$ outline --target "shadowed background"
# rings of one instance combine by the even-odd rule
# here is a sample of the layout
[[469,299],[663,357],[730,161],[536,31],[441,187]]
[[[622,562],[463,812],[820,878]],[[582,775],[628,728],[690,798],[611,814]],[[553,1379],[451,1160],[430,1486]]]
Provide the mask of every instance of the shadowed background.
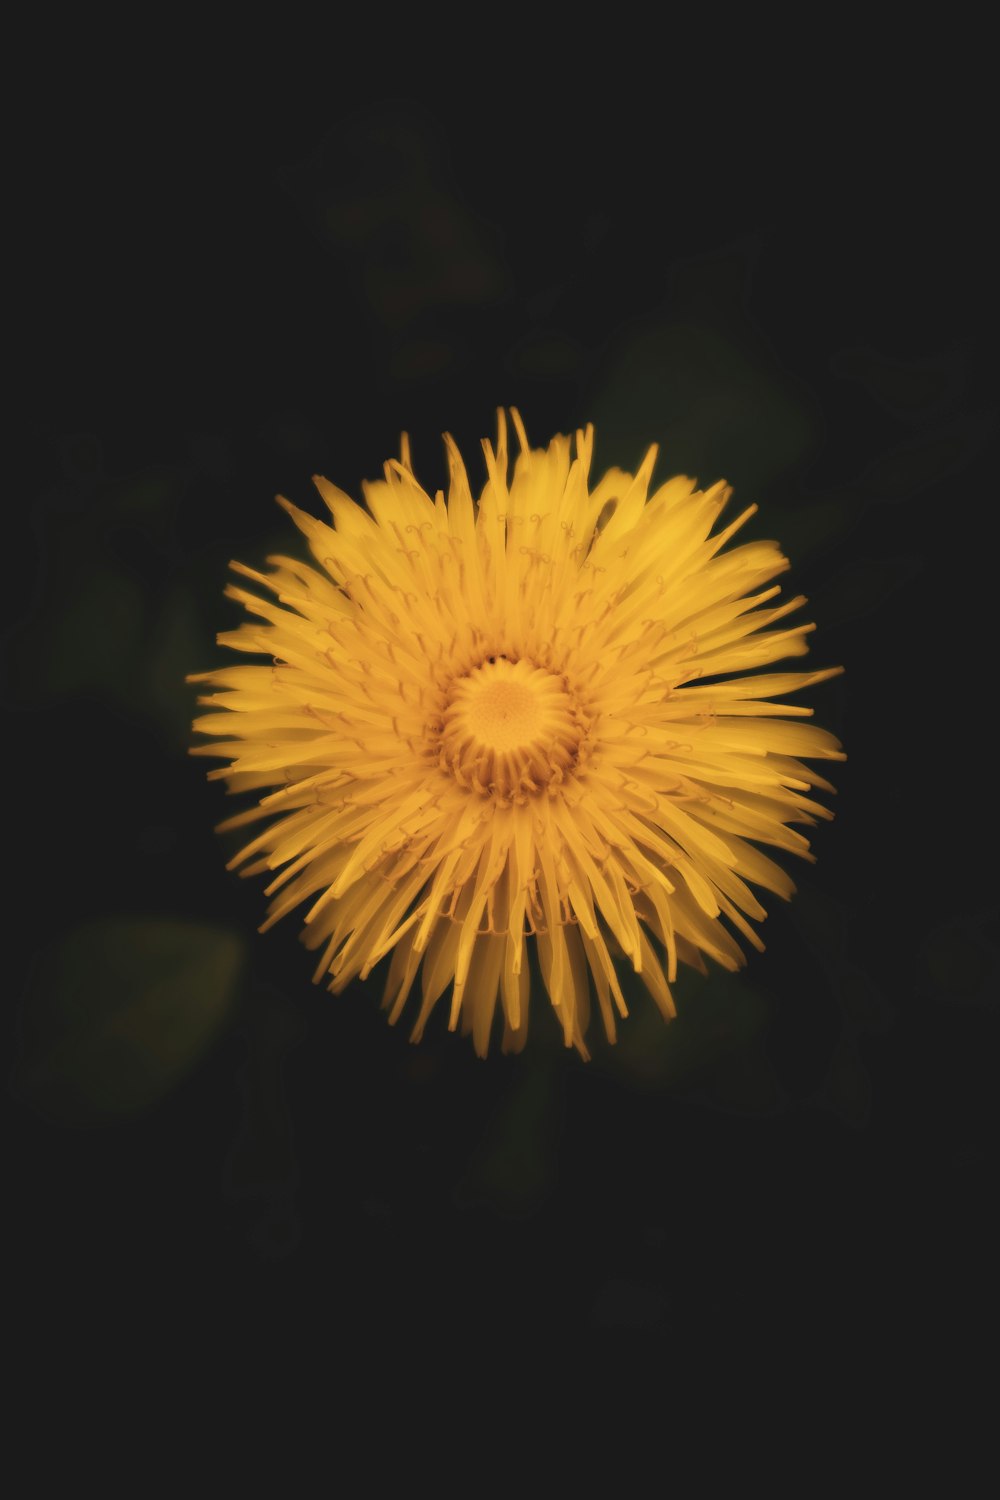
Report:
[[[536,1315],[606,1335],[657,1335],[694,1315],[708,1327],[796,1283],[804,1318],[835,1318],[866,1289],[902,1309],[911,1254],[929,1219],[953,1225],[972,1282],[984,1260],[997,1031],[997,886],[976,855],[977,775],[964,729],[981,693],[960,649],[976,637],[986,446],[995,428],[996,390],[988,367],[986,249],[970,222],[964,171],[915,134],[817,140],[808,171],[774,168],[769,144],[737,132],[687,148],[662,127],[633,152],[596,125],[550,124],[533,152],[526,126],[461,124],[404,94],[320,111],[177,118],[140,94],[87,112],[82,129],[54,134],[33,199],[28,483],[7,587],[6,696],[25,834],[11,847],[18,1060],[9,1078],[18,1248],[39,1284],[144,1306],[179,1286],[289,1290],[321,1276],[340,1289],[342,1325],[367,1334],[429,1316],[517,1327]],[[213,637],[242,616],[222,595],[228,565],[299,545],[275,492],[319,513],[313,471],[356,495],[410,432],[417,475],[431,492],[446,480],[440,432],[451,431],[481,485],[480,441],[504,403],[518,405],[535,444],[594,420],[597,473],[661,445],[657,479],[678,471],[735,484],[734,504],[760,503],[749,534],[779,539],[816,623],[810,664],[845,664],[848,675],[808,693],[817,720],[845,741],[834,824],[815,830],[816,867],[781,859],[800,885],[792,905],[777,902],[744,974],[678,984],[679,1020],[667,1029],[640,990],[614,1050],[592,1028],[593,1062],[567,1054],[538,994],[526,1053],[479,1061],[438,1012],[418,1050],[379,1011],[380,975],[336,998],[313,986],[294,917],[261,938],[262,884],[225,873],[233,847],[212,831],[232,806],[186,753],[196,694],[182,679],[225,660]]]

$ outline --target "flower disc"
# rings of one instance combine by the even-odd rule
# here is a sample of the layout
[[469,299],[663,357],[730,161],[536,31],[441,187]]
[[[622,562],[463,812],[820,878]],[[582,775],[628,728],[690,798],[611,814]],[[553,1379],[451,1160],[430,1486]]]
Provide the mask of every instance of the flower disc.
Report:
[[507,803],[558,787],[579,762],[588,724],[564,678],[525,659],[514,661],[499,656],[455,680],[449,692],[440,730],[440,766],[451,771],[459,785]]

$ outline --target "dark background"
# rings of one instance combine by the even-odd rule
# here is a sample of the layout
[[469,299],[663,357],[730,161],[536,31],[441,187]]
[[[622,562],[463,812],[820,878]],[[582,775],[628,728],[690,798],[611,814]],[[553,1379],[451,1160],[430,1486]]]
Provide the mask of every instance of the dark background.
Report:
[[[149,1319],[196,1296],[241,1307],[250,1326],[267,1304],[393,1344],[402,1329],[589,1330],[596,1338],[662,1338],[688,1320],[723,1341],[746,1316],[833,1329],[861,1305],[913,1332],[913,1300],[945,1324],[968,1315],[995,1247],[986,1207],[995,1178],[998,938],[988,711],[995,683],[975,658],[991,635],[995,317],[975,100],[955,92],[942,113],[901,87],[887,94],[876,67],[810,110],[807,83],[761,118],[754,99],[729,106],[712,91],[647,97],[642,117],[613,89],[543,110],[537,85],[446,96],[429,87],[275,99],[263,85],[238,102],[102,77],[33,119],[20,175],[18,304],[29,333],[14,362],[26,445],[6,558],[11,927],[17,1056],[10,1075],[10,1201],[24,1294],[36,1309],[99,1308],[104,1324]],[[214,825],[230,809],[186,751],[195,696],[183,676],[223,661],[213,637],[240,617],[222,595],[227,563],[296,544],[275,492],[316,509],[308,477],[318,471],[355,495],[410,431],[417,471],[431,491],[445,481],[440,432],[452,431],[477,476],[479,442],[506,403],[518,404],[534,443],[595,420],[598,472],[662,444],[658,472],[728,478],[786,550],[817,625],[812,661],[848,668],[808,700],[847,746],[834,823],[820,828],[795,902],[774,912],[742,978],[680,985],[681,1018],[669,1029],[640,997],[614,1051],[595,1033],[591,1064],[565,1053],[539,998],[525,1055],[481,1061],[437,1019],[419,1050],[384,1022],[378,979],[335,1000],[313,986],[294,920],[260,938],[261,885],[229,876]]]

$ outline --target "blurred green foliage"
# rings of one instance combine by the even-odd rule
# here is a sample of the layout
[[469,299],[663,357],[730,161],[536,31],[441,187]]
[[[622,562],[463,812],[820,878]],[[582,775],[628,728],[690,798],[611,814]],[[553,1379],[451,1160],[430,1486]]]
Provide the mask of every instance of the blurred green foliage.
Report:
[[934,925],[928,932],[917,953],[916,965],[918,989],[935,1000],[994,1011],[1000,1008],[1000,910],[994,905],[965,913],[944,923]]
[[48,1120],[73,1125],[98,1124],[152,1107],[197,1066],[229,1019],[244,951],[240,937],[223,928],[167,918],[136,919],[111,917],[78,926],[37,959],[24,1002],[21,1055],[14,1077],[15,1091]]
[[812,437],[812,421],[799,396],[760,358],[744,351],[727,333],[708,325],[680,321],[655,324],[623,345],[593,409],[598,441],[599,468],[612,461],[633,472],[652,441],[662,444],[658,475],[684,473],[698,479],[703,488],[722,478],[736,486],[736,497],[745,504],[757,498],[783,472],[802,457]]
[[21,708],[38,708],[55,701],[94,696],[146,717],[176,750],[189,740],[193,698],[183,679],[204,663],[211,638],[199,611],[185,559],[178,554],[172,537],[175,510],[184,484],[176,474],[149,472],[121,480],[104,480],[91,487],[77,509],[66,514],[54,503],[40,532],[41,551],[38,596],[30,618],[15,630],[8,681]]
[[482,1202],[506,1217],[521,1217],[537,1210],[550,1194],[558,1166],[559,1138],[564,1110],[562,1074],[549,1053],[535,1052],[523,1056],[497,1111],[474,1148],[460,1195],[464,1201]]
[[635,975],[620,974],[631,1014],[620,1024],[617,1045],[595,1050],[594,1066],[600,1071],[639,1090],[666,1090],[699,1097],[705,1103],[738,1113],[767,1114],[784,1100],[762,1044],[774,1008],[766,996],[741,976],[713,969],[706,976],[684,967],[672,989],[677,1010],[676,1018],[666,1023]]

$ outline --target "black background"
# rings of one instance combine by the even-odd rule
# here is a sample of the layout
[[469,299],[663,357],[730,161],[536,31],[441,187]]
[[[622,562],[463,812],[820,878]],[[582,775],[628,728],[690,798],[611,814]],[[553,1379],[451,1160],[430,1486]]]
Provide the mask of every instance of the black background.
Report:
[[[37,113],[19,160],[18,303],[29,331],[12,374],[27,403],[26,452],[6,566],[13,943],[18,1059],[10,1076],[13,1236],[39,1330],[56,1310],[99,1308],[104,1326],[152,1319],[195,1298],[239,1307],[249,1327],[268,1305],[394,1346],[404,1330],[587,1331],[598,1339],[665,1338],[684,1321],[723,1342],[750,1317],[832,1331],[863,1306],[869,1334],[887,1319],[913,1334],[912,1307],[948,1325],[973,1315],[995,1245],[986,1211],[995,1174],[998,934],[991,838],[993,765],[985,718],[995,686],[976,658],[992,634],[993,250],[986,227],[974,92],[955,89],[931,111],[925,87],[887,89],[874,63],[817,102],[809,89],[728,103],[720,86],[643,85],[643,111],[620,81],[550,99],[541,74],[456,94],[449,85],[274,95],[267,78],[234,96],[105,71]],[[755,533],[781,539],[817,624],[812,660],[848,670],[809,699],[846,746],[834,824],[819,828],[797,900],[768,919],[767,947],[733,989],[683,990],[681,1022],[664,1032],[639,1000],[614,1054],[595,1035],[593,1063],[565,1054],[540,1004],[525,1055],[481,1061],[439,1021],[418,1050],[384,1023],[377,980],[335,999],[312,987],[293,921],[260,938],[262,890],[224,872],[222,793],[185,754],[195,696],[182,677],[222,660],[213,635],[239,619],[221,593],[230,556],[255,564],[294,538],[272,495],[308,505],[316,470],[355,495],[409,431],[425,486],[444,482],[440,432],[452,431],[471,465],[506,403],[518,405],[535,444],[594,419],[598,471],[662,443],[658,471],[725,477],[762,508]],[[220,1032],[159,1095],[110,1120],[65,1077],[36,1086],[53,994],[44,965],[76,925],[131,920],[204,923],[239,939],[242,973]],[[100,1008],[112,983],[100,966],[82,990]]]

